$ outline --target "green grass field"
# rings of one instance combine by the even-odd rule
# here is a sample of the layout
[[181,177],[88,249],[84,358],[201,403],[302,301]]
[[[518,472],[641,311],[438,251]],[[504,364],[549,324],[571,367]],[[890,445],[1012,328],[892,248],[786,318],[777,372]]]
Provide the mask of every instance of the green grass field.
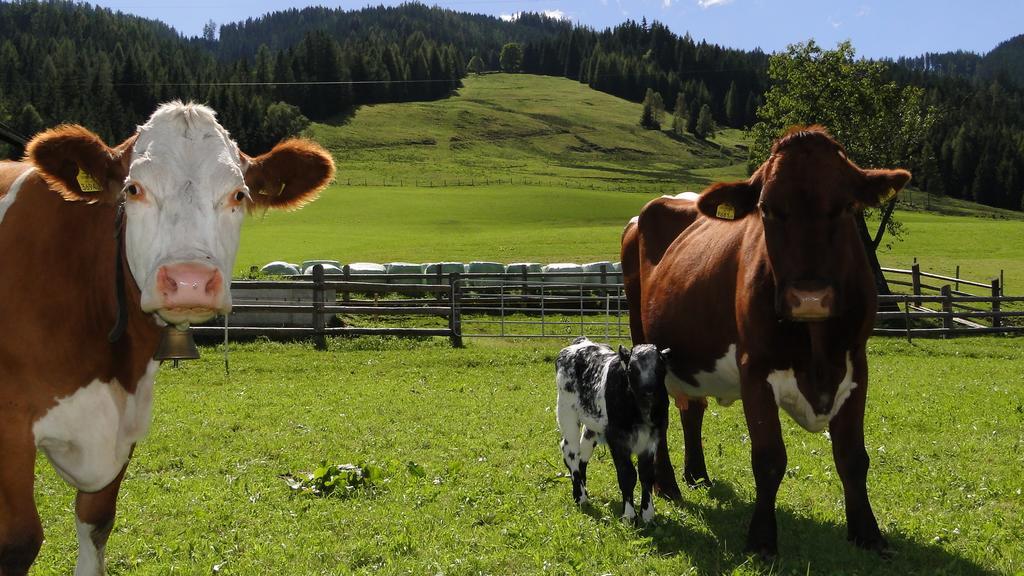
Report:
[[[554,412],[553,358],[562,344],[471,341],[465,349],[451,349],[444,340],[394,341],[365,338],[333,342],[326,353],[298,345],[256,344],[232,346],[230,378],[216,349],[203,349],[203,359],[159,374],[153,426],[129,468],[108,553],[111,574],[703,574],[1024,575],[1024,478],[1024,351],[1017,340],[999,338],[908,343],[895,339],[870,341],[871,381],[866,431],[872,462],[868,488],[879,522],[897,553],[887,560],[846,543],[841,489],[824,434],[808,434],[783,415],[790,465],[779,495],[780,558],[771,566],[741,553],[755,493],[741,408],[712,406],[705,423],[705,443],[714,487],[687,491],[682,505],[658,501],[656,522],[646,528],[623,524],[612,462],[605,448],[599,448],[590,467],[592,506],[575,507],[561,461]],[[40,457],[36,493],[47,535],[34,575],[71,573],[76,547],[71,491]],[[341,498],[318,499],[294,494],[278,475],[315,469],[321,463],[374,462],[386,471],[375,490]],[[670,445],[677,460],[682,456],[677,416],[672,419]]]
[[[769,565],[741,553],[755,493],[742,408],[712,407],[706,418],[704,440],[714,487],[687,491],[681,504],[658,502],[656,522],[646,528],[622,524],[613,466],[606,449],[599,449],[590,468],[592,505],[577,509],[561,461],[554,412],[553,358],[564,342],[469,340],[466,349],[451,349],[446,339],[392,340],[367,338],[333,340],[325,353],[305,344],[231,345],[231,375],[225,375],[220,350],[205,348],[201,360],[160,372],[153,426],[129,467],[107,556],[111,574],[493,574],[1024,575],[1024,349],[1017,338],[934,341],[870,340],[871,386],[865,432],[872,463],[868,486],[878,520],[897,553],[885,560],[846,543],[842,495],[826,435],[806,433],[783,415],[790,465],[779,496],[780,558]],[[649,198],[699,188],[714,180],[744,177],[743,134],[727,131],[715,142],[678,141],[637,127],[641,107],[560,78],[490,75],[469,78],[458,96],[444,101],[363,107],[343,126],[313,125],[311,135],[332,149],[340,166],[337,181],[320,200],[300,212],[259,216],[247,222],[235,272],[276,259],[334,258],[345,262],[409,260],[585,261],[617,259],[620,229]],[[884,264],[907,267],[915,256],[930,270],[986,279],[1005,269],[1009,293],[1024,293],[1024,223],[1018,215],[912,193],[913,208],[899,212],[908,234],[880,255]],[[67,574],[73,570],[76,548],[72,492],[39,457],[36,496],[48,536],[33,574]],[[280,475],[314,470],[323,463],[372,463],[385,471],[373,489],[326,500],[294,494]],[[677,464],[682,457],[678,418],[674,417],[669,441]]]
[[[621,228],[648,200],[661,194],[701,189],[712,181],[744,178],[746,157],[744,133],[730,129],[706,144],[689,137],[679,142],[663,133],[638,127],[641,106],[593,90],[570,80],[539,76],[495,74],[468,78],[457,96],[442,101],[364,106],[343,126],[313,125],[309,134],[333,151],[339,168],[336,181],[317,202],[296,213],[269,213],[247,221],[235,269],[237,275],[275,259],[294,261],[325,257],[346,262],[475,260],[547,262],[617,260]],[[959,264],[964,277],[986,281],[1004,270],[1009,293],[1024,293],[1024,215],[912,192],[904,197],[914,205],[896,212],[906,227],[904,238],[879,254],[884,265],[907,268],[916,256],[925,270],[951,275]]]

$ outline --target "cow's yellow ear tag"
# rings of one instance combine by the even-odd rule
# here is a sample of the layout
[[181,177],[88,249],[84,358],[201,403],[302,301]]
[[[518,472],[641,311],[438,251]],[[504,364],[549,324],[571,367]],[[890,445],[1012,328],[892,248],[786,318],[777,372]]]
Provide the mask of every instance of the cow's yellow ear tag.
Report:
[[879,199],[879,203],[882,204],[887,202],[894,198],[897,194],[896,188],[889,188],[886,192],[880,195]]
[[83,193],[84,192],[98,192],[102,190],[101,186],[96,179],[83,170],[79,169],[77,176],[77,181]]
[[735,209],[731,204],[727,203],[722,203],[717,206],[716,212],[716,217],[722,219],[731,220],[735,219]]

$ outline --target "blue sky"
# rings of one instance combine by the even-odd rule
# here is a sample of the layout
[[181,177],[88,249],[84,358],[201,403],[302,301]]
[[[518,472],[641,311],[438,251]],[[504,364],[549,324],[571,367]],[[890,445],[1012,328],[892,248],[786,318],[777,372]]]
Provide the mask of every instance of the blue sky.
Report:
[[[959,49],[985,53],[1004,40],[1024,32],[1024,0],[689,0],[439,0],[429,3],[463,11],[510,17],[519,11],[545,12],[596,28],[612,26],[627,18],[659,20],[679,34],[689,32],[695,39],[747,50],[759,47],[768,52],[782,50],[788,44],[813,38],[829,49],[842,40],[851,39],[859,55],[874,58],[949,51]],[[257,16],[272,11],[315,4],[354,9],[371,4],[397,5],[401,1],[286,2],[270,0],[228,0],[212,3],[207,0],[100,0],[95,4],[164,21],[186,35],[200,35],[204,23],[211,19],[220,24]]]

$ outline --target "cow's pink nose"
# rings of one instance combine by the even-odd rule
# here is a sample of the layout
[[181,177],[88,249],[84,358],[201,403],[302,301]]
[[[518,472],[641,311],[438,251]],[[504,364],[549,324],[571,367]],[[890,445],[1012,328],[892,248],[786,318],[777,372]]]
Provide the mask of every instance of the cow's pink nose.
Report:
[[158,271],[157,286],[161,296],[163,308],[204,308],[214,310],[219,309],[223,286],[223,282],[219,269],[198,263],[183,263],[160,267]]
[[794,288],[789,288],[786,292],[786,298],[789,309],[789,315],[792,320],[801,321],[817,321],[829,318],[834,314],[835,291],[830,287],[822,289],[814,290],[801,290]]

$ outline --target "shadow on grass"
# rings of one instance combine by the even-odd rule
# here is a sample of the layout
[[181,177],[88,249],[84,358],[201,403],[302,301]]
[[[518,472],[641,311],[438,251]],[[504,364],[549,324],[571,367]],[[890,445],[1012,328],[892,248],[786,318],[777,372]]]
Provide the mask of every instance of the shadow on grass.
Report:
[[[775,574],[843,574],[944,575],[985,576],[999,574],[937,545],[923,543],[897,531],[884,532],[890,546],[889,553],[884,556],[857,548],[846,540],[846,527],[801,516],[781,507],[777,511],[779,534],[779,556],[773,561],[760,560],[743,552],[747,529],[753,510],[753,502],[741,499],[729,483],[718,481],[711,486],[697,489],[708,491],[709,503],[688,503],[686,495],[694,490],[686,490],[681,506],[686,516],[694,516],[707,526],[707,532],[697,531],[674,516],[663,513],[669,504],[662,500],[656,501],[661,510],[652,524],[640,527],[641,533],[650,539],[660,555],[685,555],[701,574],[731,572],[740,565],[751,571]],[[605,518],[599,505],[583,507],[583,511],[599,520]],[[616,502],[610,509],[620,512],[620,505]]]

